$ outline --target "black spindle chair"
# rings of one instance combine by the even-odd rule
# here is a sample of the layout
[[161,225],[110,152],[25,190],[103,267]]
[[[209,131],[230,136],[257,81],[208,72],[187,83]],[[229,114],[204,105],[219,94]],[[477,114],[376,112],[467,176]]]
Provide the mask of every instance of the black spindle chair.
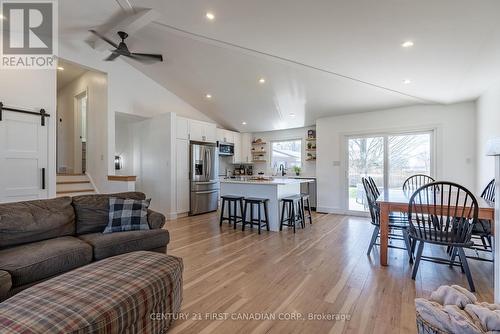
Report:
[[[410,223],[408,230],[409,236],[413,242],[418,243],[417,252],[412,273],[412,279],[416,278],[420,260],[424,260],[437,263],[461,266],[466,275],[471,292],[475,291],[474,285],[464,249],[472,246],[471,236],[473,225],[477,220],[478,214],[478,202],[472,193],[463,186],[449,182],[434,182],[422,186],[414,192],[409,201],[408,219]],[[438,258],[422,255],[425,243],[445,246],[451,249],[451,257]],[[460,262],[455,265],[455,259],[458,254]]]
[[415,174],[406,179],[403,185],[403,191],[409,195],[413,194],[416,190],[425,185],[429,183],[435,182],[435,179],[427,175],[421,174]]
[[[362,178],[362,182],[365,192],[368,204],[368,206],[371,218],[371,223],[375,226],[370,243],[367,253],[369,256],[374,245],[377,245],[377,238],[379,237],[380,229],[380,209],[376,201],[379,192],[377,192],[368,178]],[[389,244],[389,248],[406,249],[411,259],[410,244],[406,229],[407,229],[408,225],[407,221],[403,221],[397,217],[390,216],[389,223],[389,238],[397,240],[403,240],[405,245],[404,248]],[[400,234],[396,234],[397,229],[403,232]]]
[[[491,226],[493,222],[487,220],[479,219],[474,225],[472,232],[472,236],[480,239],[482,243],[482,247],[478,245],[474,245],[473,249],[477,251],[481,251],[492,252]],[[487,201],[491,202],[495,202],[495,178],[488,183],[480,196]],[[492,262],[492,260],[483,258],[478,256],[479,257],[469,257],[476,259]]]
[[377,198],[380,194],[380,191],[376,184],[374,180],[371,176],[368,176],[367,178],[372,189],[377,196]]

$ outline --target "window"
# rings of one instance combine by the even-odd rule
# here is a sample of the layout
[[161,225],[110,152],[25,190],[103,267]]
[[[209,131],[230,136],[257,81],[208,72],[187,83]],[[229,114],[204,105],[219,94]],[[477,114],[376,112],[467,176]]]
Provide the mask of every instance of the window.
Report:
[[302,144],[302,140],[298,139],[297,140],[277,141],[271,143],[271,166],[274,168],[278,168],[282,164],[289,168],[296,166],[301,167],[302,159],[301,161]]
[[433,159],[432,152],[433,132],[428,132],[393,134],[384,134],[373,136],[359,136],[347,138],[348,165],[348,209],[355,211],[366,211],[365,194],[361,181],[362,177],[371,176],[379,188],[400,189],[407,178],[415,174],[424,174],[432,176],[433,172]]

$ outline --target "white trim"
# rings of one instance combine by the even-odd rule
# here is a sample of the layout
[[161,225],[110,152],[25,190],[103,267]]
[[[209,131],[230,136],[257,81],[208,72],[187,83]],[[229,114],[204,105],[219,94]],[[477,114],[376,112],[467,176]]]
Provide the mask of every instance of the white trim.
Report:
[[88,177],[89,181],[94,189],[95,193],[99,194],[100,192],[96,185],[95,184],[91,175],[87,172],[85,172],[85,175]]

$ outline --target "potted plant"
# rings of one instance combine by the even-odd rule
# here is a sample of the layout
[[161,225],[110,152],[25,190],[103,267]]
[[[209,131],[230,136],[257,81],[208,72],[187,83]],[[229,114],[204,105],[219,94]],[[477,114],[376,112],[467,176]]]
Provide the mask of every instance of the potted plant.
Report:
[[299,176],[301,171],[301,167],[297,166],[293,166],[292,170],[295,172],[296,176]]

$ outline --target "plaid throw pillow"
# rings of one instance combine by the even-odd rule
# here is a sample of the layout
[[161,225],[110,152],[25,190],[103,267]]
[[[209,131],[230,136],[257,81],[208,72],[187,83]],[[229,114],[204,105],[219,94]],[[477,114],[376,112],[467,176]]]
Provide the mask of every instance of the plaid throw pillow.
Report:
[[103,232],[104,233],[109,233],[136,230],[150,230],[147,219],[147,212],[151,199],[143,200],[124,199],[112,197],[109,200],[109,217],[108,224]]

